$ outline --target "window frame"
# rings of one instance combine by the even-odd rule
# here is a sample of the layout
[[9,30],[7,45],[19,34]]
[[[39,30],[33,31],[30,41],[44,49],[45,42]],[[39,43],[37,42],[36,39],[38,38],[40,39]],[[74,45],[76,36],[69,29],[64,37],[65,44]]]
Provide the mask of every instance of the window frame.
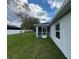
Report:
[[55,37],[60,40],[60,23],[59,22],[55,24]]

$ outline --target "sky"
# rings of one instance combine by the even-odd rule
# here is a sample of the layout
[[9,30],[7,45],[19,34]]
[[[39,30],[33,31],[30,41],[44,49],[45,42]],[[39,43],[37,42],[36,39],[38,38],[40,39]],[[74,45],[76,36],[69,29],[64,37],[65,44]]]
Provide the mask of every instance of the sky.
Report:
[[[55,14],[56,14],[56,12],[61,6],[64,0],[53,0],[55,1],[51,0],[21,0],[21,1],[26,3],[29,7],[31,11],[28,13],[29,15],[40,19],[41,21],[41,23],[49,21],[50,22]],[[16,9],[10,6],[9,7],[8,9],[7,7],[7,21],[8,19],[7,23],[10,25],[13,25],[19,27],[20,27],[21,23],[21,22],[18,21],[21,20],[18,16],[13,13],[13,9],[15,12],[20,9]],[[24,10],[23,7],[22,9]],[[15,7],[15,6],[14,5],[14,7]]]

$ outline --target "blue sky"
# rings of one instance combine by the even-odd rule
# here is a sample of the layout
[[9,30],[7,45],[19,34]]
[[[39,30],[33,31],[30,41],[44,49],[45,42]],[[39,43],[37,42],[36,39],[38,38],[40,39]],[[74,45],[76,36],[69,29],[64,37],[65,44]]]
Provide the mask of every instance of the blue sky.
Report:
[[42,8],[43,8],[43,10],[47,11],[49,13],[53,13],[58,9],[56,8],[51,9],[48,3],[46,2],[48,1],[40,0],[28,0],[28,3],[32,3],[37,4]]
[[[45,11],[48,13],[48,17],[52,18],[55,14],[55,13],[57,10],[58,9],[60,8],[56,6],[59,4],[60,7],[61,5],[64,0],[54,0],[55,2],[56,3],[51,3],[54,1],[50,0],[28,0],[28,4],[32,3],[38,5]],[[52,5],[52,9],[51,7]],[[50,19],[49,20],[50,22]]]
[[[57,10],[61,7],[62,3],[64,0],[54,0],[53,2],[52,0],[21,0],[23,2],[27,3],[28,6],[28,5],[31,11],[29,12],[28,13],[31,16],[38,18],[41,20],[41,24],[42,22],[51,21],[52,20],[52,18],[55,14]],[[18,25],[20,27],[21,23],[18,22],[18,20],[19,18],[17,18],[17,16],[13,16],[14,14],[11,12],[11,13],[9,13],[11,11],[10,9],[14,9],[14,7],[11,7],[8,9],[8,13],[7,14],[8,15],[8,22],[9,24],[11,23],[12,24],[13,23],[13,25],[16,24],[15,26],[17,26]],[[15,10],[16,11],[17,9]],[[12,18],[14,18],[12,19]],[[12,15],[12,16],[11,16]],[[14,19],[14,20],[13,19]]]

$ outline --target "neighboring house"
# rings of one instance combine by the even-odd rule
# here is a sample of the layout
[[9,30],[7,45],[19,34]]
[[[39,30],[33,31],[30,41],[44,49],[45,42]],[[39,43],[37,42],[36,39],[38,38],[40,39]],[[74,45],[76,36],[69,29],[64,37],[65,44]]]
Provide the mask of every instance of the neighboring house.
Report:
[[34,24],[35,27],[36,25],[36,37],[44,38],[48,38],[47,37],[50,33],[49,34],[50,30],[50,27],[48,25],[50,24],[46,23],[42,23],[40,24]]
[[[50,27],[50,36],[51,38],[56,44],[67,58],[67,59],[71,59],[71,0],[65,0],[61,7],[60,8],[57,12],[56,14],[49,25],[46,27],[42,25],[41,24],[42,29],[42,33],[44,29],[43,30],[43,26],[45,28]],[[36,29],[36,36],[38,37],[39,36],[38,34],[39,30],[38,32],[39,28],[39,27],[37,24]],[[45,32],[47,33],[47,29]],[[46,37],[45,36],[45,38],[46,38]]]

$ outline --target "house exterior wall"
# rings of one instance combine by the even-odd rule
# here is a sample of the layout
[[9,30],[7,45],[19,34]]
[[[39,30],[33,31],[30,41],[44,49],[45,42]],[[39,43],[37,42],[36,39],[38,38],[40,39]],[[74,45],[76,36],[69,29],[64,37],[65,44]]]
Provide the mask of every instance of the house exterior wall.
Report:
[[36,37],[38,37],[38,26],[36,26]]
[[[71,59],[71,12],[70,12],[64,16],[58,21],[54,24],[50,26],[50,36],[52,39],[60,49],[68,59]],[[55,33],[56,35],[55,31],[55,27],[57,23],[60,23],[60,39],[57,39]]]
[[43,38],[47,38],[47,27],[43,26],[39,27],[40,26],[36,26],[36,37],[38,38],[39,37]]

